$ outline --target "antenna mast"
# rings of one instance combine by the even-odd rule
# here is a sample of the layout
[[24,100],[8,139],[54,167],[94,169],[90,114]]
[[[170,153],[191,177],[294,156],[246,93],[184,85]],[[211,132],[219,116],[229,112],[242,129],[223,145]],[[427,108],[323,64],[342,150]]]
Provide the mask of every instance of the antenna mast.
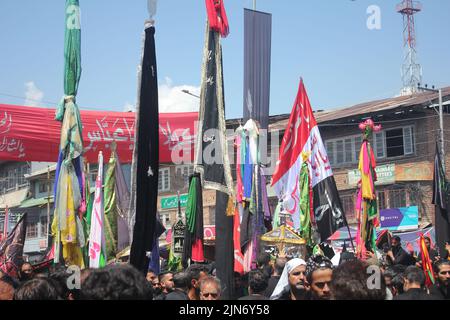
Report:
[[414,15],[422,10],[422,5],[420,2],[411,0],[403,0],[403,2],[397,5],[397,12],[403,15],[403,31],[405,55],[402,70],[402,74],[403,86],[401,95],[408,95],[419,92],[417,88],[422,81],[422,69],[417,59],[417,57],[415,23]]

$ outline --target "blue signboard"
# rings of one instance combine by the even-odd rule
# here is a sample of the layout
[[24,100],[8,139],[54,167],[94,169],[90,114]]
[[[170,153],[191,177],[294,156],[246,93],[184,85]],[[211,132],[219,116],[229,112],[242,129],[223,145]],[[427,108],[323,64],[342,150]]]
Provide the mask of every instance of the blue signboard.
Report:
[[418,206],[413,206],[411,207],[407,207],[390,209],[386,209],[380,210],[380,229],[382,230],[387,229],[391,231],[398,231],[413,230],[418,228]]

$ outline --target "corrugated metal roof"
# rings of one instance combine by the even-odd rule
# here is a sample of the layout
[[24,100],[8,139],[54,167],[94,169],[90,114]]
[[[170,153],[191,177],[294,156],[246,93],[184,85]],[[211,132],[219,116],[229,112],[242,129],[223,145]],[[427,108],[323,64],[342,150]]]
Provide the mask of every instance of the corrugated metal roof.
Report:
[[[47,203],[47,197],[43,197],[41,198],[36,198],[38,199],[32,198],[28,199],[23,201],[19,207],[20,208],[30,208],[32,207],[46,205]],[[53,197],[54,196],[50,197],[50,203],[53,203]]]
[[[381,113],[388,110],[412,108],[424,108],[436,103],[438,99],[438,93],[430,92],[424,92],[411,95],[391,98],[367,102],[348,107],[322,111],[315,113],[317,123],[325,123],[330,121],[334,121],[357,116],[369,116],[376,113]],[[269,130],[283,130],[287,125],[289,119],[289,115],[286,115],[285,119],[273,122],[269,126]],[[444,102],[450,99],[450,87],[446,87],[442,89],[442,94]]]

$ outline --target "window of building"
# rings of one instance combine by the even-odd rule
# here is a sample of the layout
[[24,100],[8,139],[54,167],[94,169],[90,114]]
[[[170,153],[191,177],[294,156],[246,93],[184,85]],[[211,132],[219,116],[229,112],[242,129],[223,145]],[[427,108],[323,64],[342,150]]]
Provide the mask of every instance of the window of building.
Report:
[[0,193],[4,193],[8,187],[8,176],[6,171],[2,171],[4,172],[0,172]]
[[168,168],[162,168],[164,169],[159,169],[158,189],[159,192],[169,191],[170,189],[170,169]]
[[39,193],[47,193],[48,191],[48,189],[47,189],[49,185],[49,183],[45,182],[40,182],[39,185]]
[[342,204],[346,219],[350,222],[356,219],[355,208],[354,196],[352,195],[345,195],[341,197]]
[[[375,133],[374,132],[372,145],[376,158],[379,159],[396,157],[413,154],[414,152],[414,137],[413,126],[407,126],[407,127],[385,130]],[[350,164],[358,162],[362,141],[362,135],[354,135],[336,139],[327,140],[325,144],[330,162],[333,165]]]
[[385,130],[374,134],[375,154],[377,158],[389,158],[396,157],[413,154],[414,152],[414,144],[413,129],[412,125],[407,127]]
[[383,190],[381,191],[377,191],[377,201],[379,210],[382,210],[387,208],[387,204],[386,200],[385,191]]
[[19,187],[26,186],[28,185],[28,181],[25,177],[25,175],[30,173],[30,168],[28,164],[26,164],[18,168],[17,173],[18,171],[18,176],[17,178]]
[[188,177],[193,174],[194,170],[194,167],[191,165],[180,165],[176,167],[176,174],[177,176],[181,176]]
[[393,190],[389,190],[389,207],[391,208],[395,208],[406,207],[407,205],[407,201],[406,197],[407,191],[404,189],[391,189]]
[[194,166],[192,165],[180,165],[176,167],[176,179],[179,180],[184,180],[186,184],[188,183],[190,175],[192,175],[194,172]]
[[14,189],[15,189],[16,186],[17,168],[13,169],[10,169],[8,172],[8,180],[7,189],[8,191]]
[[354,136],[349,136],[338,139],[327,140],[325,143],[326,148],[328,157],[331,165],[335,165],[346,164],[357,163],[359,158],[359,153],[362,141],[361,135],[356,135]]
[[33,238],[37,238],[38,236],[38,224],[36,223],[32,223],[34,224],[29,224],[27,225],[26,234],[26,238],[28,239]]
[[41,216],[40,219],[40,236],[42,237],[46,237],[47,235],[48,230],[47,217],[45,216]]

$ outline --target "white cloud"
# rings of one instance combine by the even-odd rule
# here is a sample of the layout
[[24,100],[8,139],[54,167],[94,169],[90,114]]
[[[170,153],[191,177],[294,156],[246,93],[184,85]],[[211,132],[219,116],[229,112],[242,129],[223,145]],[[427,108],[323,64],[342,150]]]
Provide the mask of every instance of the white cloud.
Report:
[[31,81],[25,83],[26,90],[25,95],[26,100],[25,101],[25,105],[30,106],[40,106],[42,100],[44,96],[44,93],[40,90],[37,87],[33,81]]
[[136,110],[136,109],[135,105],[132,104],[127,101],[124,106],[123,108],[123,112],[135,112]]
[[187,85],[173,86],[172,80],[168,77],[165,78],[165,83],[161,84],[158,89],[159,101],[159,112],[195,112],[199,110],[200,99],[196,97],[183,92],[183,90],[186,90],[192,94],[199,96],[200,94],[200,86],[198,87]]

